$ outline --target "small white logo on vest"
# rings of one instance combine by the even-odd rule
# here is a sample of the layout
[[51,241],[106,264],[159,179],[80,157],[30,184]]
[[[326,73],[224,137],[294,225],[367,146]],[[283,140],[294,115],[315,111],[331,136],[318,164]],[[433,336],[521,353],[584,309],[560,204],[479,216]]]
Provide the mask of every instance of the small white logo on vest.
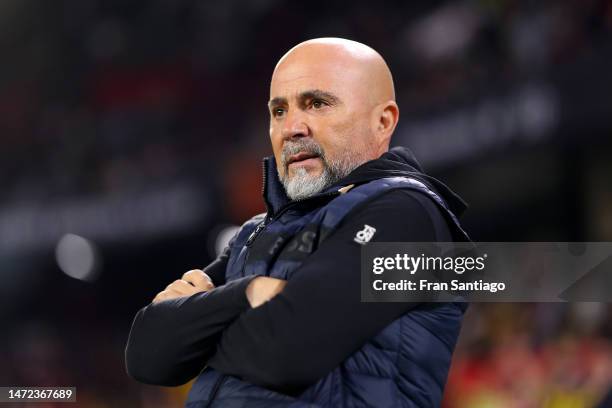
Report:
[[374,227],[364,224],[364,229],[357,232],[356,236],[354,237],[354,241],[362,245],[370,241],[374,235],[376,231]]

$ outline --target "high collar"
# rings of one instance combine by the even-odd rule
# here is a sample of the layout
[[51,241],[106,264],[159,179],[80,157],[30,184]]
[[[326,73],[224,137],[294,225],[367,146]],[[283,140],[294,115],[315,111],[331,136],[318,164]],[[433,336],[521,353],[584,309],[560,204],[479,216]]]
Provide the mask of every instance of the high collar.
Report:
[[262,192],[264,201],[269,215],[274,215],[283,207],[290,203],[291,201],[287,195],[284,187],[279,178],[275,160],[273,156],[268,156],[263,159],[263,188]]
[[[442,182],[424,173],[423,170],[410,150],[404,147],[394,147],[377,159],[366,162],[355,169],[347,176],[306,201],[325,195],[351,184],[357,185],[380,178],[401,176],[414,178],[425,184],[442,198],[446,203],[449,209],[459,218],[468,206],[461,198]],[[285,190],[279,178],[276,163],[273,155],[263,159],[264,176],[263,185],[263,196],[269,216],[273,216],[284,207],[292,202],[286,194]]]

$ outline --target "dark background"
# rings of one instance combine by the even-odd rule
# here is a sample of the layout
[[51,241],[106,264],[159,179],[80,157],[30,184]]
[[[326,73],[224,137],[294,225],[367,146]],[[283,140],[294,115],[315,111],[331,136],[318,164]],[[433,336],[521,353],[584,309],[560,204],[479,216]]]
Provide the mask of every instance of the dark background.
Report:
[[[0,385],[75,385],[80,407],[150,407],[179,405],[189,387],[161,388],[140,385],[125,376],[122,353],[133,314],[164,287],[187,270],[208,264],[231,227],[262,210],[260,158],[270,154],[267,109],[269,78],[278,59],[292,46],[311,37],[338,36],[366,43],[384,55],[394,75],[401,118],[392,143],[411,147],[428,172],[446,182],[471,205],[462,222],[474,241],[612,241],[612,3],[608,1],[412,1],[293,2],[276,0],[206,2],[202,1],[1,0],[0,5],[0,295]],[[597,406],[612,383],[612,320],[608,303],[547,304],[475,304],[467,314],[446,390],[446,407]]]

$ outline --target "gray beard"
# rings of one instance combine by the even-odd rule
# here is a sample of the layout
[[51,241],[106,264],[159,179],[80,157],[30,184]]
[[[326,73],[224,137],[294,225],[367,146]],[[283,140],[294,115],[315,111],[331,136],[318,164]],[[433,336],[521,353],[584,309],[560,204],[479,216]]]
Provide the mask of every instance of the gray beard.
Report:
[[[281,160],[285,170],[284,176],[278,171],[279,177],[284,187],[288,197],[293,201],[300,201],[312,196],[320,192],[345,177],[363,162],[358,155],[353,155],[352,152],[346,152],[336,160],[332,161],[327,160],[323,151],[317,144],[300,142],[285,146],[282,153]],[[317,154],[322,161],[323,165],[323,173],[319,176],[310,174],[305,168],[301,167],[296,169],[292,177],[287,176],[289,171],[286,163],[289,156],[305,151],[306,152]]]

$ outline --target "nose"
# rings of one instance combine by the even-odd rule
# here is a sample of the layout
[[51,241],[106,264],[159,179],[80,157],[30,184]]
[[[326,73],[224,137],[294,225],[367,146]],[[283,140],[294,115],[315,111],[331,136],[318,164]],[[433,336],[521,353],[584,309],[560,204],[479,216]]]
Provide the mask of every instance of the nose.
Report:
[[284,140],[289,140],[294,138],[305,137],[310,136],[310,130],[306,122],[303,114],[298,110],[293,109],[288,111],[285,116],[281,130],[281,134]]

